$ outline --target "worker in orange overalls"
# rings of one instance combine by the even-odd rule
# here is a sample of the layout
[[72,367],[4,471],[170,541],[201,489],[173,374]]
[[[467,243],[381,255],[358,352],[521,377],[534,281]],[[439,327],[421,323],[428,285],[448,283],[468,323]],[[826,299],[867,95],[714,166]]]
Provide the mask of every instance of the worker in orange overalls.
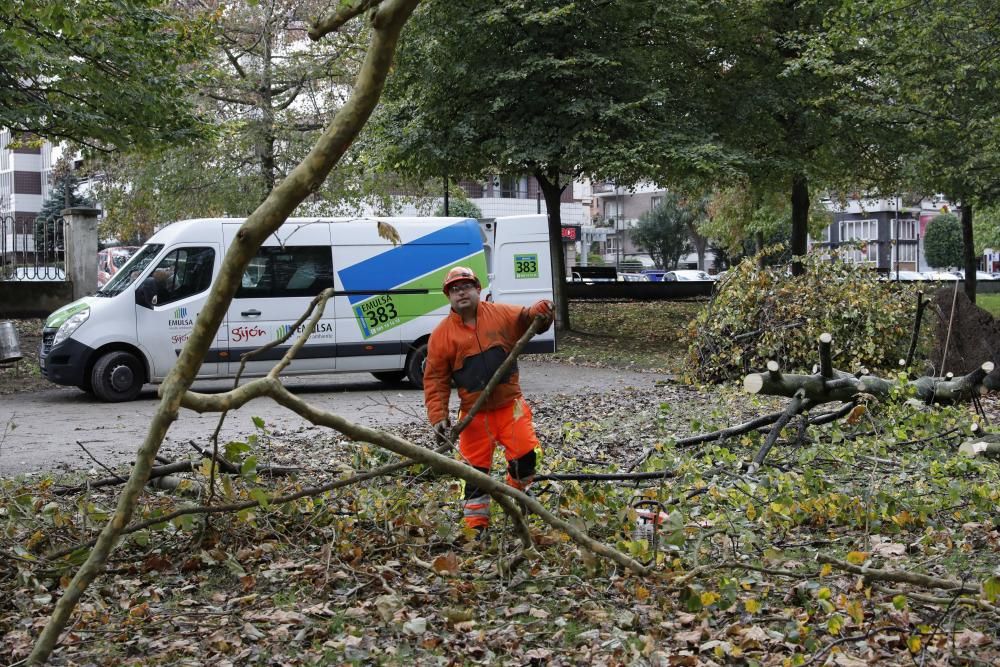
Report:
[[[443,289],[451,305],[451,312],[433,331],[429,341],[424,377],[425,402],[429,420],[436,432],[445,436],[449,427],[448,411],[452,380],[457,385],[460,402],[459,420],[469,411],[489,381],[536,316],[545,317],[541,331],[547,330],[552,322],[553,308],[552,301],[540,300],[528,308],[480,300],[481,284],[472,269],[455,266],[445,277]],[[492,393],[483,407],[459,436],[459,452],[466,462],[488,475],[497,443],[504,447],[508,467],[507,484],[525,492],[535,475],[537,439],[532,422],[532,413],[520,390],[518,369],[515,364]],[[466,483],[464,493],[464,522],[481,536],[489,523],[490,496],[477,487]]]

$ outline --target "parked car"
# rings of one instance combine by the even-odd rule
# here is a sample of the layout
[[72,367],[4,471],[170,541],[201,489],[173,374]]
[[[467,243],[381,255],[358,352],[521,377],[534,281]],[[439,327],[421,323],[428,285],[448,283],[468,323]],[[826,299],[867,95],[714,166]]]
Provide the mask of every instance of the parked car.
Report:
[[618,273],[618,281],[631,282],[650,282],[650,277],[643,273]]
[[[976,281],[992,281],[996,279],[993,274],[982,271],[976,271]],[[964,280],[964,271],[957,270],[950,273],[955,275],[957,279]]]
[[901,270],[897,271],[891,271],[882,277],[883,279],[893,281],[899,280],[900,281],[922,281],[926,280],[924,274],[920,272],[907,270]]
[[663,281],[713,281],[716,279],[706,272],[699,270],[677,270],[664,273]]
[[648,277],[646,278],[652,282],[662,282],[664,278],[666,271],[659,269],[646,269],[641,272]]
[[98,288],[102,287],[128,260],[137,249],[135,246],[115,246],[104,249],[98,252],[98,273],[97,284]]

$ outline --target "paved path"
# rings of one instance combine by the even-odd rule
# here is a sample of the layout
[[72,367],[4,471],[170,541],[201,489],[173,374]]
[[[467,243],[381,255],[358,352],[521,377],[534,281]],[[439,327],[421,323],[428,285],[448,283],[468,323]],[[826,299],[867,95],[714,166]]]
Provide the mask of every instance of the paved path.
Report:
[[[0,478],[20,473],[97,467],[77,442],[108,466],[131,460],[146,434],[148,426],[158,404],[154,386],[147,386],[138,400],[129,403],[105,404],[76,389],[57,387],[48,390],[0,397]],[[367,426],[396,424],[424,419],[422,393],[405,385],[388,388],[364,373],[287,379],[286,386],[309,401]],[[648,387],[663,376],[575,366],[552,362],[521,361],[522,387],[527,396],[609,390],[626,386]],[[323,431],[269,400],[258,399],[229,415],[219,437],[221,442],[244,438],[255,431],[251,417],[261,417],[272,432]],[[219,416],[182,410],[177,422],[171,426],[162,450],[166,454],[189,453],[191,439],[201,445],[208,443]],[[225,391],[232,381],[196,382],[192,389],[203,392]]]

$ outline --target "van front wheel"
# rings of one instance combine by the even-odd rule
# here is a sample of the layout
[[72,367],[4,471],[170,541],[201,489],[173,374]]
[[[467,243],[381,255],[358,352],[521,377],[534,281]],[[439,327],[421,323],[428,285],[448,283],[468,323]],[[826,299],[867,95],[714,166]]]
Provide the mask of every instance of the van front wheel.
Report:
[[91,376],[91,384],[94,394],[100,399],[107,402],[121,402],[134,400],[138,395],[144,383],[144,373],[142,364],[132,353],[121,351],[112,351],[99,358],[95,364]]
[[416,388],[421,389],[423,388],[424,371],[426,363],[428,347],[426,343],[413,349],[407,361],[407,375],[410,381]]

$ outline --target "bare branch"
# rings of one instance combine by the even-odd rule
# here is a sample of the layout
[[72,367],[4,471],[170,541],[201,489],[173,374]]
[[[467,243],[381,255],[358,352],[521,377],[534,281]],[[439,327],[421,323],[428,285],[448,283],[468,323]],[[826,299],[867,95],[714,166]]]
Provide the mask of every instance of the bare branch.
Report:
[[346,6],[341,6],[334,12],[316,21],[308,32],[310,39],[317,41],[324,36],[337,30],[351,19],[379,5],[384,0],[358,0]]

